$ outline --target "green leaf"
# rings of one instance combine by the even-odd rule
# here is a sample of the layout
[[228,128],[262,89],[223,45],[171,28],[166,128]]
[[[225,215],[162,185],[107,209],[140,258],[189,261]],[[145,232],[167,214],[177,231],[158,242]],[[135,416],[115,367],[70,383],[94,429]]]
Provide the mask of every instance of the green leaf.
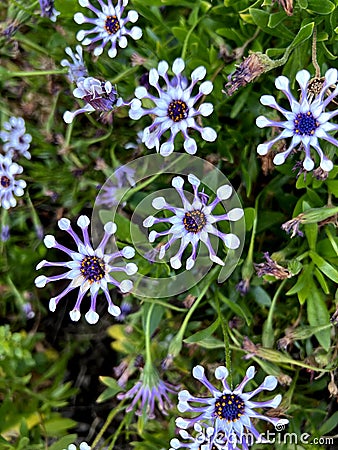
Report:
[[271,304],[271,298],[269,294],[260,286],[253,286],[251,289],[251,291],[256,302],[260,305],[269,307]]
[[235,302],[229,299],[222,294],[218,293],[219,297],[223,303],[224,303],[237,315],[244,318],[248,326],[249,325],[250,325],[252,321],[252,315],[250,311],[246,306],[244,302],[243,301],[244,304],[235,303]]
[[255,216],[255,209],[251,207],[244,209],[244,214],[246,227],[246,231],[248,231],[252,228]]
[[77,435],[75,434],[72,434],[65,436],[60,439],[56,442],[47,448],[50,450],[63,450],[69,446],[70,444],[74,443],[77,437]]
[[220,318],[217,318],[216,321],[206,328],[195,333],[182,341],[189,344],[195,343],[199,343],[199,341],[203,340],[209,337],[216,331],[220,324]]
[[332,2],[328,0],[308,0],[308,9],[313,12],[322,15],[326,15],[331,13],[335,8],[335,4]]
[[300,8],[305,9],[308,7],[308,0],[298,0],[298,4]]
[[312,36],[315,23],[313,22],[307,24],[302,27],[301,28],[294,39],[289,46],[288,49],[293,49],[304,42],[304,41],[308,39]]
[[329,278],[336,283],[338,283],[338,270],[333,267],[333,266],[323,259],[323,258],[313,251],[310,251],[309,254],[312,260],[321,272],[322,272]]
[[[322,297],[316,288],[314,284],[309,293],[307,300],[307,312],[309,324],[314,327],[328,324],[330,319],[326,304]],[[322,347],[327,351],[329,350],[330,346],[330,328],[315,333],[316,338]]]
[[60,434],[64,434],[65,431],[76,426],[76,422],[73,420],[68,418],[64,418],[59,416],[54,416],[49,420],[43,423],[47,434],[53,436],[59,435]]
[[338,419],[338,411],[336,411],[328,420],[324,422],[324,423],[320,428],[318,432],[319,436],[324,436],[331,432],[331,431],[337,427]]
[[317,239],[318,233],[318,225],[314,223],[312,224],[305,224],[304,227],[305,234],[310,248],[311,250],[315,250],[316,246]]
[[143,243],[147,242],[147,239],[140,229],[139,226],[131,222],[125,217],[118,213],[113,214],[111,211],[105,210],[100,210],[99,213],[100,220],[104,224],[110,221],[114,221],[117,226],[117,230],[115,235],[120,241],[133,244],[138,243]]

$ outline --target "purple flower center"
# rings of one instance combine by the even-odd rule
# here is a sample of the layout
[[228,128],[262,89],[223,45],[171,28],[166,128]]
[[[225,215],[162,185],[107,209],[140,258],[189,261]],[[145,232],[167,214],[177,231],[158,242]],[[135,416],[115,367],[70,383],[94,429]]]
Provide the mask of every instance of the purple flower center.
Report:
[[180,100],[174,100],[169,104],[167,112],[168,116],[172,121],[177,122],[181,121],[187,117],[188,107],[186,103],[184,101]]
[[214,411],[215,416],[222,420],[226,420],[228,423],[232,422],[236,422],[244,414],[245,410],[245,405],[243,400],[238,396],[234,394],[224,394],[218,398],[215,403],[215,413]]
[[10,185],[10,179],[6,176],[2,176],[0,182],[2,187],[4,188],[8,188]]
[[95,256],[85,256],[82,261],[80,271],[84,278],[91,283],[100,281],[105,275],[105,264],[102,259]]
[[195,234],[199,232],[203,229],[206,224],[206,218],[204,213],[200,210],[194,210],[192,211],[186,212],[184,217],[183,219],[183,223],[186,230]]
[[116,16],[115,15],[113,16],[107,16],[106,19],[104,27],[108,34],[116,34],[120,28],[120,24]]
[[313,116],[311,112],[310,111],[306,113],[298,113],[294,121],[294,125],[295,127],[294,132],[299,135],[306,136],[304,135],[312,136],[315,132],[316,129],[319,125],[315,118]]

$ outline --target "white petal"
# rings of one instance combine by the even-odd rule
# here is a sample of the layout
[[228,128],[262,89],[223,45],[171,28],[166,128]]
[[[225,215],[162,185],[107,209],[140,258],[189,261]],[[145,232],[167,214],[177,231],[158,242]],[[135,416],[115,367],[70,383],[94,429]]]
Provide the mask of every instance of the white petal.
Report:
[[154,224],[155,218],[154,216],[150,216],[146,218],[143,222],[143,226],[147,228],[151,227]]
[[56,309],[56,305],[55,298],[51,298],[49,302],[49,309],[51,312],[55,312]]
[[70,220],[66,218],[63,218],[58,221],[58,225],[61,230],[67,230],[69,229],[71,225]]
[[209,142],[212,142],[216,140],[217,136],[217,135],[216,131],[209,127],[205,127],[204,129],[203,127],[201,134],[203,139]]
[[199,88],[199,91],[205,95],[207,95],[211,93],[213,89],[213,85],[212,82],[208,81],[206,81],[202,83]]
[[332,161],[331,161],[327,159],[321,161],[320,166],[323,170],[328,172],[332,170],[333,169],[333,165]]
[[[314,167],[314,162],[311,158],[307,157],[306,157],[303,162],[303,166],[306,171],[311,171]],[[274,161],[277,166],[278,164]]]
[[80,320],[81,314],[79,310],[73,310],[69,312],[69,313],[71,320],[76,322]]
[[127,16],[130,22],[135,23],[138,19],[138,13],[134,10],[132,10],[128,12],[128,16]]
[[196,153],[197,151],[197,146],[196,142],[193,138],[189,138],[184,141],[184,148],[188,154],[192,155]]
[[35,283],[36,287],[41,288],[45,287],[45,286],[47,282],[47,278],[43,275],[38,276],[35,280]]
[[[273,160],[273,163],[276,165],[280,165],[284,164],[285,161],[287,157],[282,153],[276,154]],[[262,155],[265,153],[260,153],[257,148],[258,153]]]
[[43,266],[44,268],[44,266],[47,261],[45,260],[43,260],[36,266],[36,270],[38,270],[42,268]]
[[268,119],[264,116],[258,116],[256,120],[256,124],[259,128],[268,127],[266,126],[271,126],[270,120]]
[[[90,223],[90,221],[88,217],[84,215],[82,215],[78,218],[77,223],[77,225],[82,229],[84,229],[88,227]],[[68,228],[63,228],[59,227],[62,229],[66,229]],[[60,219],[63,220],[69,220],[67,219]],[[70,225],[70,223],[69,222],[68,229]]]
[[170,259],[170,264],[172,268],[177,269],[181,268],[182,264],[180,258],[176,256],[171,258]]
[[157,232],[153,230],[149,233],[149,234],[148,238],[150,243],[153,243],[155,240],[157,236]]
[[332,86],[330,85],[334,85],[337,81],[338,76],[337,75],[337,69],[332,68],[328,70],[327,71],[325,74],[325,78],[327,85]]
[[165,61],[160,61],[158,65],[158,71],[159,75],[163,76],[168,71],[169,67],[167,62]]
[[198,80],[202,80],[205,77],[206,73],[206,68],[203,66],[199,66],[191,73],[191,77],[192,81]]
[[117,228],[117,225],[115,223],[111,222],[107,222],[104,226],[104,230],[107,234],[112,235],[116,232]]
[[206,117],[213,113],[213,105],[210,103],[203,103],[198,109],[198,110],[203,117]]
[[217,196],[220,200],[224,200],[229,199],[232,193],[232,187],[229,185],[222,185],[224,186],[220,186],[217,190]]
[[72,123],[73,120],[75,116],[71,111],[66,111],[63,116],[63,118],[64,122],[68,124]]
[[142,29],[138,27],[134,26],[130,31],[130,36],[135,40],[137,40],[141,38],[142,36]]
[[244,213],[243,209],[239,208],[235,208],[231,210],[226,214],[228,215],[228,219],[232,221],[236,221],[242,218],[244,214]]
[[110,305],[108,308],[108,312],[112,315],[115,316],[115,317],[120,315],[121,314],[121,310],[118,306],[114,305]]
[[85,317],[86,321],[90,324],[95,324],[97,323],[99,319],[99,315],[94,311],[93,310],[89,310],[85,315]]
[[235,234],[229,233],[225,238],[225,244],[227,248],[232,249],[237,249],[240,245],[240,241],[239,239]]
[[276,78],[275,83],[276,88],[280,90],[289,90],[289,79],[285,76],[280,76]]
[[[74,21],[78,24],[83,24],[85,21],[85,16],[81,13],[79,12],[74,15]],[[79,38],[77,39],[81,41],[83,39],[79,39]]]
[[161,209],[166,205],[166,201],[165,201],[164,197],[158,197],[152,200],[152,206],[156,209],[160,210]]
[[122,253],[123,257],[127,258],[125,259],[130,259],[134,257],[135,255],[135,249],[133,247],[127,246],[123,248]]
[[205,371],[204,367],[200,365],[198,365],[194,367],[192,371],[192,374],[195,379],[199,380],[203,379]]
[[196,186],[198,187],[200,184],[200,180],[193,174],[189,174],[188,176],[188,180],[191,185]]
[[178,189],[182,189],[184,184],[184,181],[182,177],[177,176],[172,179],[172,185],[173,187]]
[[[135,96],[139,99],[140,99],[144,98],[148,96],[148,92],[146,88],[144,86],[140,86],[135,89]],[[133,106],[133,102],[131,106],[135,108],[137,106],[137,110],[141,105],[141,104]]]
[[129,280],[123,280],[120,285],[120,289],[122,293],[126,293],[131,291],[133,287],[133,282]]
[[149,70],[149,84],[153,86],[156,86],[158,82],[159,78],[159,75],[157,70],[153,68]]
[[184,59],[178,58],[174,61],[172,68],[173,73],[176,75],[182,73],[185,67],[185,64],[183,60]]
[[301,87],[305,88],[307,84],[310,79],[310,73],[306,70],[300,70],[296,75],[296,79]]
[[126,266],[126,271],[127,275],[134,275],[138,270],[138,266],[134,263],[128,263]]
[[171,142],[164,142],[160,147],[160,154],[164,157],[169,156],[174,150],[174,144]]
[[215,373],[215,378],[221,380],[221,379],[225,379],[227,378],[229,373],[226,367],[222,366],[220,366],[216,368]]
[[46,235],[44,239],[44,243],[47,248],[53,248],[55,245],[56,241],[54,236],[50,235]]
[[[119,47],[122,48],[126,48],[128,44],[127,38],[124,36],[120,37],[120,38],[118,42]],[[116,50],[113,46],[111,50],[115,53],[116,51]],[[111,57],[115,57],[115,55],[114,53],[114,56]]]

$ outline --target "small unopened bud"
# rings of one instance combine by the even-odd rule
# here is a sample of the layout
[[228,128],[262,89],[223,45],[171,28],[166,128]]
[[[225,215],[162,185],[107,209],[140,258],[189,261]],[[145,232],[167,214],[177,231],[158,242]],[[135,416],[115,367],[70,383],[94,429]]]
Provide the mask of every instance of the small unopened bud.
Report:
[[267,72],[273,68],[274,62],[264,54],[260,52],[251,53],[251,54],[243,60],[233,73],[228,76],[228,82],[225,86],[225,91],[221,91],[229,96],[233,95],[236,90],[240,87],[246,86],[250,82],[257,78],[263,73]]

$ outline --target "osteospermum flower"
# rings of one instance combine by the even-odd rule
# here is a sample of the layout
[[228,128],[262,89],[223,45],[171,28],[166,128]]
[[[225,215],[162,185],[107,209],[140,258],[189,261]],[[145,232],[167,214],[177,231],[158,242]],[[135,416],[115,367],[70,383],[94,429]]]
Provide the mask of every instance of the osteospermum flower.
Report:
[[28,159],[30,159],[32,154],[28,151],[30,144],[32,140],[32,136],[26,132],[25,123],[24,119],[20,117],[11,117],[8,122],[4,122],[3,127],[4,130],[0,131],[0,137],[4,143],[3,149],[11,159],[15,153],[23,156]]
[[[137,120],[146,115],[150,115],[155,116],[153,123],[143,131],[143,140],[146,146],[150,149],[155,147],[157,152],[164,156],[170,155],[174,150],[174,141],[177,134],[181,132],[184,138],[184,149],[190,154],[195,154],[197,150],[197,146],[196,142],[188,133],[188,128],[197,130],[205,141],[211,142],[216,139],[217,133],[212,128],[208,127],[203,128],[197,124],[195,119],[199,116],[209,116],[213,111],[213,105],[210,103],[201,104],[196,110],[194,106],[203,96],[209,94],[213,88],[212,82],[206,81],[201,84],[197,95],[191,95],[197,83],[205,77],[206,73],[205,67],[201,66],[197,68],[192,72],[190,85],[188,85],[187,79],[181,75],[185,67],[185,63],[181,58],[177,58],[174,62],[172,68],[174,76],[170,81],[167,73],[169,68],[167,61],[161,61],[158,65],[158,69],[152,68],[149,73],[149,84],[155,88],[157,96],[152,95],[143,85],[136,88],[135,93],[136,98],[132,101],[129,113],[130,118]],[[153,108],[143,109],[141,99],[151,100],[155,105]],[[167,130],[170,130],[170,136],[168,140],[160,145],[160,139]],[[163,78],[165,86],[161,87],[159,83],[159,77]]]
[[23,170],[21,166],[14,162],[7,156],[0,155],[0,206],[6,209],[16,206],[17,202],[14,195],[19,197],[24,194],[24,189],[26,186],[26,182],[23,180],[17,180],[16,175],[22,174]]
[[[114,7],[112,0],[108,0],[107,4],[100,0],[98,0],[101,10],[97,9],[87,0],[79,0],[80,5],[89,9],[98,17],[94,19],[85,17],[81,12],[74,14],[74,19],[77,24],[89,23],[94,26],[89,30],[80,30],[77,34],[77,38],[84,45],[96,45],[93,51],[95,56],[101,55],[105,46],[110,43],[111,47],[108,51],[108,56],[114,58],[117,53],[117,43],[122,48],[128,47],[127,37],[129,36],[135,40],[142,38],[142,31],[139,27],[135,26],[129,30],[125,27],[128,22],[135,23],[138,19],[138,13],[133,10],[129,11],[125,18],[122,17],[125,7],[128,3],[128,0],[118,0]],[[100,46],[95,44],[101,40]]]
[[56,22],[58,14],[60,16],[60,12],[55,9],[54,4],[54,0],[39,0],[41,11],[41,16],[44,17],[49,18],[51,21]]
[[170,259],[171,266],[175,269],[179,269],[182,264],[181,260],[183,253],[187,246],[191,243],[192,247],[192,251],[191,255],[186,262],[186,269],[190,270],[195,264],[199,242],[203,242],[209,250],[209,259],[223,266],[224,262],[216,255],[209,238],[209,234],[214,235],[222,240],[227,248],[232,249],[238,248],[240,244],[240,240],[235,234],[229,233],[228,234],[220,232],[213,224],[223,220],[236,221],[240,219],[244,213],[242,209],[238,208],[234,208],[225,214],[219,215],[213,215],[212,212],[216,205],[223,200],[229,199],[232,193],[232,188],[228,185],[221,186],[217,190],[217,195],[214,201],[208,204],[208,196],[198,190],[201,181],[194,175],[190,174],[187,179],[192,186],[194,193],[193,201],[189,203],[183,191],[184,179],[178,176],[172,179],[172,185],[178,193],[183,204],[183,208],[175,207],[167,203],[164,197],[155,198],[152,203],[154,208],[160,210],[168,210],[175,215],[167,218],[158,218],[150,216],[144,220],[143,225],[148,228],[157,223],[169,223],[172,225],[170,229],[162,232],[151,231],[149,235],[149,241],[152,242],[159,237],[165,236],[170,234],[172,235],[166,244],[160,247],[159,259],[162,259],[169,248],[176,240],[181,240],[181,244],[177,254]]
[[261,419],[274,424],[283,422],[285,424],[289,422],[287,420],[265,416],[254,410],[257,408],[277,408],[281,401],[281,395],[277,395],[273,399],[261,402],[252,401],[252,398],[263,390],[273,391],[277,385],[277,379],[273,376],[267,376],[259,387],[250,392],[242,392],[245,386],[255,375],[255,368],[252,366],[247,369],[246,374],[242,382],[232,391],[225,379],[228,377],[228,371],[224,366],[220,366],[216,369],[215,374],[216,379],[221,380],[223,386],[222,390],[215,388],[206,377],[202,366],[199,365],[193,368],[193,377],[199,381],[209,390],[212,395],[211,397],[196,397],[192,395],[186,390],[181,391],[178,395],[179,401],[178,406],[178,410],[182,413],[190,412],[196,414],[194,418],[189,419],[180,417],[176,420],[176,424],[179,428],[186,429],[198,422],[205,427],[210,426],[214,427],[214,435],[210,442],[213,442],[220,434],[224,433],[225,439],[228,443],[226,448],[232,449],[236,447],[237,443],[242,445],[243,449],[247,449],[246,434],[251,433],[256,439],[260,439],[260,434],[251,422],[251,419]]
[[290,90],[288,77],[280,76],[275,80],[275,86],[285,94],[291,106],[291,112],[278,105],[274,97],[270,95],[263,95],[260,100],[262,104],[275,109],[284,115],[285,121],[277,121],[271,120],[263,116],[259,116],[256,120],[257,126],[261,128],[269,126],[283,128],[283,131],[276,137],[267,143],[261,144],[256,148],[260,155],[266,155],[273,145],[279,140],[291,137],[292,141],[288,149],[275,155],[273,162],[277,165],[283,164],[292,151],[300,144],[305,153],[303,164],[304,170],[311,171],[314,166],[314,162],[311,156],[310,147],[314,148],[320,159],[320,167],[325,171],[329,171],[333,168],[333,164],[324,154],[319,144],[318,139],[323,139],[338,147],[338,141],[327,133],[338,129],[338,125],[330,123],[329,120],[338,114],[337,110],[330,112],[325,112],[325,109],[328,105],[338,94],[338,86],[324,100],[324,96],[328,89],[337,82],[337,69],[330,69],[325,73],[325,78],[319,93],[315,97],[312,101],[308,100],[308,90],[310,78],[310,74],[307,70],[302,70],[297,73],[296,79],[301,89],[301,100],[298,102],[293,96]]
[[135,251],[132,247],[126,246],[120,251],[109,254],[105,253],[105,248],[110,238],[116,231],[117,227],[113,222],[109,222],[104,225],[104,235],[98,247],[94,250],[89,240],[88,229],[90,222],[88,216],[82,215],[77,221],[77,225],[81,228],[83,236],[83,240],[81,240],[71,227],[71,223],[66,217],[58,221],[58,225],[61,230],[65,230],[73,239],[77,246],[77,251],[69,249],[57,242],[54,236],[50,235],[45,236],[44,241],[46,247],[59,249],[70,256],[71,260],[66,262],[51,262],[44,260],[37,265],[37,270],[43,267],[62,267],[69,270],[59,275],[47,277],[43,275],[37,277],[35,281],[36,286],[40,288],[44,287],[48,282],[66,279],[71,280],[68,286],[57,296],[50,299],[49,305],[49,309],[54,312],[59,301],[73,289],[79,288],[79,291],[76,303],[73,309],[70,313],[71,320],[78,321],[81,316],[80,309],[81,303],[86,293],[89,292],[91,297],[91,306],[85,317],[88,323],[94,324],[98,321],[99,317],[96,311],[96,303],[99,290],[102,289],[108,302],[108,312],[114,316],[118,316],[121,312],[120,308],[113,303],[109,292],[108,285],[111,284],[119,288],[122,293],[130,292],[133,287],[132,281],[127,279],[120,282],[115,279],[111,274],[113,272],[124,272],[128,275],[134,275],[137,271],[137,266],[133,263],[129,263],[124,266],[114,266],[115,259],[122,257],[129,259],[134,256]]
[[123,105],[123,100],[119,98],[116,90],[109,81],[101,81],[92,77],[85,78],[79,78],[77,81],[77,86],[73,91],[73,95],[77,98],[81,99],[87,104],[83,107],[73,112],[67,111],[64,113],[63,118],[66,123],[70,123],[73,121],[74,117],[81,113],[97,111],[106,112],[114,110],[117,107]]
[[66,47],[65,50],[66,54],[70,57],[72,61],[70,62],[66,59],[61,60],[60,64],[64,67],[68,67],[68,77],[70,81],[76,83],[80,80],[88,77],[87,69],[83,60],[83,49],[81,45],[77,45],[74,53],[70,47]]
[[116,397],[120,400],[133,398],[132,403],[126,408],[126,412],[129,412],[138,406],[136,411],[136,415],[141,416],[145,410],[148,419],[153,419],[155,416],[155,406],[157,405],[162,414],[167,415],[167,410],[171,408],[172,404],[170,399],[168,393],[176,393],[177,390],[175,386],[160,379],[160,377],[156,369],[152,366],[146,363],[140,378],[132,388],[125,393],[119,393]]

